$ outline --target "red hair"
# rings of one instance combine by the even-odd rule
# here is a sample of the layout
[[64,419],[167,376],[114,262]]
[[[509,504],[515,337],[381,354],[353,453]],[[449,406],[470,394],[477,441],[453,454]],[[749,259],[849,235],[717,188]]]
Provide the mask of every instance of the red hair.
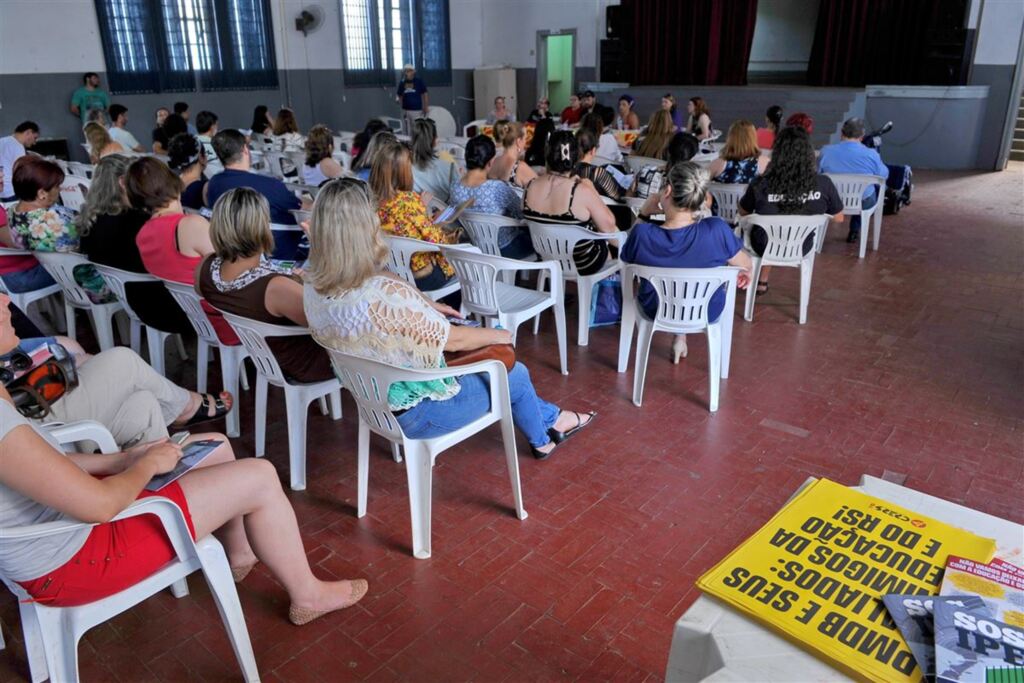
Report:
[[807,114],[802,112],[798,112],[791,115],[786,121],[787,126],[803,127],[809,135],[813,133],[813,118]]

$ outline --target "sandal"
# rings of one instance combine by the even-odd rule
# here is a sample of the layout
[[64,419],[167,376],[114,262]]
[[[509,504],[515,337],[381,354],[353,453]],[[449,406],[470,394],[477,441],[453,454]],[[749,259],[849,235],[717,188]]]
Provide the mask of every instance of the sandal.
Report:
[[759,295],[763,295],[767,293],[769,289],[769,283],[766,281],[758,281],[756,288],[756,293]]
[[[176,428],[182,428],[218,419],[223,417],[229,413],[233,405],[233,399],[230,392],[221,392],[219,396],[215,397],[211,394],[206,394],[201,397],[200,403],[192,417],[185,422],[175,422],[172,426]],[[211,407],[215,410],[210,414]]]
[[548,434],[551,439],[556,445],[560,444],[590,424],[591,424],[597,413],[594,410],[584,414],[590,417],[585,421],[580,420],[579,413],[576,413],[577,419],[577,426],[563,432],[559,432],[552,427],[548,430]]

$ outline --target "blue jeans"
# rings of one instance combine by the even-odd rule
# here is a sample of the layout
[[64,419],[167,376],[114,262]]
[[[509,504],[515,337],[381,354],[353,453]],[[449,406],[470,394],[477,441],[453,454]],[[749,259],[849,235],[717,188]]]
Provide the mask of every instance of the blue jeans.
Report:
[[[862,199],[862,210],[868,210],[876,205],[878,197],[875,189],[871,188],[869,191],[869,195],[865,195]],[[861,226],[861,219],[860,215],[851,216],[850,227],[851,232],[859,233]]]
[[3,275],[3,280],[4,284],[10,292],[17,293],[25,293],[35,291],[56,284],[50,275],[41,265],[37,265],[29,269]]
[[500,247],[501,256],[512,259],[522,260],[536,254],[528,231],[522,230],[517,234],[513,240],[506,245]]
[[[442,401],[426,399],[399,416],[398,421],[407,437],[418,439],[429,439],[452,432],[476,420],[490,409],[489,377],[484,372],[465,376],[459,379],[461,389],[457,395]],[[533,447],[541,447],[551,442],[547,431],[554,425],[560,412],[558,407],[545,401],[537,396],[526,366],[518,362],[508,375],[513,422]]]

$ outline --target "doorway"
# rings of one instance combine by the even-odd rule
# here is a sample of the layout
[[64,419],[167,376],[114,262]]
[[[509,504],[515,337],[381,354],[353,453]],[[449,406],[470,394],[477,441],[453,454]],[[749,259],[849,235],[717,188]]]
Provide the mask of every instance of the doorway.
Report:
[[576,33],[574,29],[564,31],[540,31],[537,35],[537,79],[537,89],[538,99],[545,95],[549,100],[551,110],[555,115],[568,105],[570,95],[575,92],[575,51]]

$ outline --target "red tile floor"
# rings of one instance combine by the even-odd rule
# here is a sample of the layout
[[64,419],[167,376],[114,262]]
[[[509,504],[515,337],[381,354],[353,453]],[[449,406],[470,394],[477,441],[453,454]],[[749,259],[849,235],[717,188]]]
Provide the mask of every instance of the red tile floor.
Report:
[[[303,529],[310,560],[322,576],[369,578],[372,592],[359,606],[298,629],[286,622],[286,595],[265,571],[257,571],[238,588],[264,681],[521,681],[576,680],[656,681],[663,677],[674,622],[698,595],[693,580],[766,520],[807,476],[826,476],[851,485],[863,474],[903,473],[909,486],[1023,523],[1024,405],[1022,398],[1024,164],[999,174],[919,172],[913,204],[897,216],[885,216],[881,250],[859,261],[842,228],[833,229],[816,267],[808,324],[797,325],[797,273],[777,270],[771,293],[758,302],[754,324],[737,320],[731,378],[723,383],[720,411],[708,414],[705,345],[691,337],[691,357],[672,367],[667,334],[655,338],[642,410],[629,402],[632,373],[616,374],[617,327],[594,330],[589,348],[570,347],[570,377],[558,374],[551,319],[546,317],[540,337],[521,333],[519,348],[541,394],[569,408],[600,411],[597,423],[544,462],[534,461],[520,445],[521,475],[529,519],[516,520],[496,427],[438,458],[435,471],[432,560],[411,557],[405,475],[380,442],[374,444],[368,517],[356,520],[356,420],[348,398],[342,422],[310,415],[308,491],[290,494]],[[236,680],[239,672],[205,584],[194,576],[189,597],[178,600],[164,593],[90,632],[81,643],[81,671],[85,681]],[[10,647],[0,655],[0,682],[27,677],[16,606],[8,594],[0,603],[0,618]],[[269,430],[270,457],[287,479],[285,425],[281,417]],[[251,396],[245,396],[240,455],[252,453]],[[271,400],[283,416],[283,396],[272,390]]]

